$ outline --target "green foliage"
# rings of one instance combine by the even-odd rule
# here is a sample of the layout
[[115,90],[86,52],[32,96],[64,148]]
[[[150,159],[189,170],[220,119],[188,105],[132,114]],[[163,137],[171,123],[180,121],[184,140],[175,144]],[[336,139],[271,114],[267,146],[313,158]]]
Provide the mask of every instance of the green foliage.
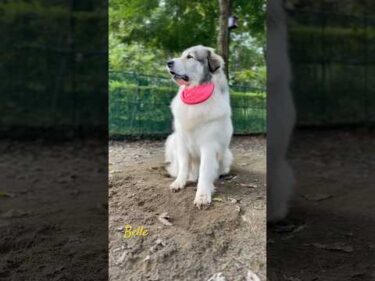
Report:
[[120,35],[125,42],[141,42],[149,47],[163,49],[170,53],[179,52],[184,49],[199,42],[200,44],[211,45],[215,40],[215,28],[218,11],[217,1],[184,0],[176,1],[172,0],[158,1],[128,0],[126,1],[117,0],[110,4],[110,30]]
[[[218,21],[219,9],[217,0],[202,1],[198,0],[153,0],[149,1],[137,0],[111,0],[109,5],[110,55],[110,68],[114,70],[120,70],[167,77],[165,69],[165,63],[168,58],[177,56],[183,50],[188,47],[199,44],[216,47],[218,28]],[[233,0],[232,9],[233,14],[239,18],[239,27],[231,32],[230,66],[231,77],[235,82],[252,83],[256,86],[265,86],[265,73],[262,69],[265,64],[264,56],[265,36],[265,0]],[[260,73],[251,73],[249,71]]]
[[234,84],[237,83],[247,83],[255,87],[261,88],[262,86],[263,88],[266,83],[266,70],[265,66],[260,66],[262,67],[254,67],[251,69],[238,71],[234,71],[233,74],[233,78],[232,80]]
[[240,24],[239,28],[234,30],[234,33],[250,32],[252,35],[254,37],[263,44],[265,44],[265,22],[266,0],[233,0],[232,9],[233,14],[239,16]]
[[[127,42],[131,41],[142,42],[150,47],[164,49],[170,52],[178,52],[190,46],[198,44],[216,46],[218,14],[219,14],[218,0],[203,1],[199,0],[153,0],[149,1],[139,0],[112,0],[109,7],[110,27],[111,32],[118,34]],[[233,13],[239,18],[239,28],[233,31],[237,33],[247,32],[251,31],[254,36],[262,40],[264,36],[265,4],[265,0],[234,0],[232,6]]]
[[136,70],[136,72],[147,74],[160,76],[161,75],[167,77],[167,73],[165,69],[166,55],[161,51],[157,49],[152,50],[139,43],[127,44],[120,41],[117,37],[110,33],[109,46],[110,49],[109,54],[110,66],[111,70],[118,71],[132,71]]

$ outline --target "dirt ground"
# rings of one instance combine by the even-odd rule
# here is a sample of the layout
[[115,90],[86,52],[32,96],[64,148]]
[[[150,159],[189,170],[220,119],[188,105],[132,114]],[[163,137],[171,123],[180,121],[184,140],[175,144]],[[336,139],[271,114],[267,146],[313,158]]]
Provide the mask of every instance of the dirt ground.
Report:
[[94,142],[73,141],[53,144],[40,141],[30,141],[20,142],[8,140],[0,140],[0,280],[9,281],[66,281],[70,280],[101,281],[107,280],[107,188],[107,150]]
[[[216,273],[222,272],[227,281],[246,280],[247,271],[252,270],[265,281],[265,138],[235,138],[233,144],[236,160],[232,176],[217,182],[218,192],[212,206],[207,210],[198,210],[193,206],[194,184],[179,193],[171,193],[168,188],[171,179],[164,176],[162,156],[162,141],[126,142],[112,142],[110,148],[109,264],[111,280],[131,281],[148,280],[172,281],[207,280]],[[106,169],[101,168],[106,162],[106,152],[86,143],[70,142],[47,146],[41,142],[18,142],[1,140],[0,145],[0,280],[19,281],[107,280],[107,236],[104,230],[107,219]],[[270,281],[375,281],[375,173],[375,132],[319,131],[306,131],[297,133],[292,143],[290,155],[297,179],[296,196],[292,203],[291,215],[284,222],[270,228],[268,233],[267,264]],[[123,226],[128,223],[134,226],[144,226],[150,232],[147,237],[122,238]],[[167,226],[158,221],[158,216],[167,211],[173,226]]]
[[[109,272],[111,281],[144,281],[148,280],[171,281],[205,281],[213,277],[210,281],[251,281],[250,272],[259,276],[260,280],[266,280],[266,197],[265,187],[266,165],[266,142],[264,137],[237,137],[231,142],[235,158],[234,168],[229,176],[218,180],[216,184],[217,189],[211,206],[205,210],[198,210],[193,204],[195,189],[194,183],[178,193],[173,193],[168,189],[172,179],[167,176],[164,168],[163,145],[162,141],[111,142],[109,153],[110,186],[109,193]],[[148,235],[124,238],[124,228],[127,224],[134,228],[143,227],[148,230]],[[167,220],[173,225],[166,225],[158,218],[167,211]]]
[[269,232],[267,253],[268,261],[268,275],[271,281],[366,281],[375,280],[375,136],[374,132],[332,130],[334,131],[304,131],[297,133],[291,145],[290,158],[297,178],[296,195],[293,201],[290,215],[286,220],[271,228]]

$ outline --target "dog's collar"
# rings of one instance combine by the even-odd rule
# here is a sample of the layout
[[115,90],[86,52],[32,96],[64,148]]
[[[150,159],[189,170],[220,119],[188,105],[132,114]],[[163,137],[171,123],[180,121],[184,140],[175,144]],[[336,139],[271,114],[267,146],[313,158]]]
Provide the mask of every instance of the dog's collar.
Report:
[[191,88],[184,88],[181,93],[181,97],[182,101],[186,104],[192,105],[202,103],[204,102],[212,96],[215,87],[213,83],[208,83],[196,86],[195,86]]

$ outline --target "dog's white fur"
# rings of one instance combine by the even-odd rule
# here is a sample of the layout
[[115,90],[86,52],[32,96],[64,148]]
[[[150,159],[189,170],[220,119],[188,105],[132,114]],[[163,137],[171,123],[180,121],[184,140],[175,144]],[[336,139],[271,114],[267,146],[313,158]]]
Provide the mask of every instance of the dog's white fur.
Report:
[[[175,77],[176,82],[181,85],[177,94],[173,100],[171,106],[174,119],[174,132],[167,138],[165,154],[166,162],[169,163],[167,169],[170,175],[176,179],[170,186],[171,190],[176,191],[183,189],[188,181],[198,181],[194,204],[199,207],[210,204],[212,195],[215,189],[214,182],[219,175],[228,173],[233,159],[229,146],[233,132],[228,85],[223,69],[224,62],[221,57],[214,53],[213,49],[202,46],[195,46],[184,51],[181,57],[173,60],[174,64],[170,69],[175,73],[189,77],[189,81],[184,81]],[[200,104],[190,105],[183,103],[180,97],[181,92],[184,88],[200,84],[203,78],[208,75],[215,86],[213,94],[208,100]],[[208,73],[208,59],[214,60],[218,67],[215,71]]]

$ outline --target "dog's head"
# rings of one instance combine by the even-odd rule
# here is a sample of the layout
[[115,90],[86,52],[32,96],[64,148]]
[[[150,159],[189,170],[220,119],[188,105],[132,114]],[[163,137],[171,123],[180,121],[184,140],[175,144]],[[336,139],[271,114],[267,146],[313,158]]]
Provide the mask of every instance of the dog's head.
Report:
[[175,58],[167,62],[167,68],[172,77],[178,85],[197,85],[211,81],[212,77],[218,74],[222,74],[223,72],[224,61],[220,56],[215,53],[214,49],[204,46],[198,45],[185,50],[179,58]]

